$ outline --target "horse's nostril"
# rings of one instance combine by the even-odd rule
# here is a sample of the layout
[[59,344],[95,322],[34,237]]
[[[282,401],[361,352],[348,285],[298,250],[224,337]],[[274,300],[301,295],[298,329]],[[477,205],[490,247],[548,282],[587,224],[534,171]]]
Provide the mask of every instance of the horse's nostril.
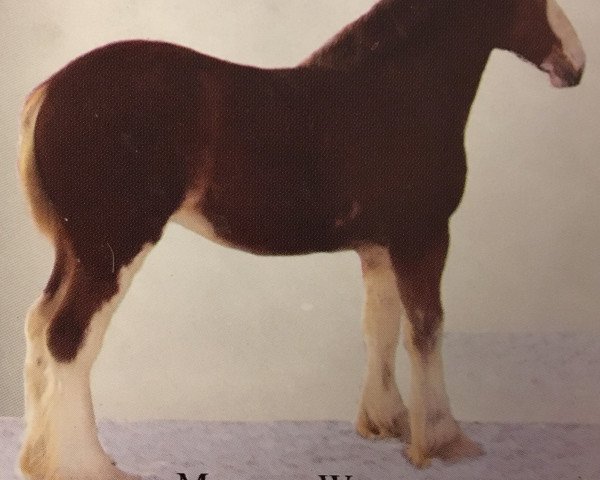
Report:
[[571,70],[565,73],[563,78],[567,86],[571,87],[576,86],[580,83],[583,73],[583,68],[582,68],[578,70]]
[[575,86],[579,84],[582,78],[584,70],[584,68],[583,67],[578,70],[579,71],[574,72],[573,79],[572,77],[572,82],[570,82],[570,86]]

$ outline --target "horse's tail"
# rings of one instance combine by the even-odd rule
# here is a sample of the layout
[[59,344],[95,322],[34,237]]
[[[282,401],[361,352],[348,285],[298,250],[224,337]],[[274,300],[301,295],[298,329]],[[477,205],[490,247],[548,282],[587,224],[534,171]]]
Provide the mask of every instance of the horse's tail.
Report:
[[44,191],[43,184],[39,176],[35,156],[35,127],[38,114],[46,96],[47,84],[43,83],[30,93],[22,111],[20,123],[20,134],[18,167],[22,183],[28,199],[31,213],[39,229],[52,240],[56,238],[60,224],[58,215]]

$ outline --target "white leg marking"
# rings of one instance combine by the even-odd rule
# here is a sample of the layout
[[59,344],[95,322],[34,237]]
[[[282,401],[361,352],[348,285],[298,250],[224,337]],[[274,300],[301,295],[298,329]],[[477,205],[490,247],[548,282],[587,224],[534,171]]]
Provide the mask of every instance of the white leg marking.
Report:
[[45,332],[52,314],[47,307],[41,308],[37,303],[33,308],[27,322],[32,326],[37,325],[43,327],[43,334],[36,336],[28,335],[28,354],[26,370],[27,422],[26,440],[21,455],[21,465],[25,474],[36,480],[131,480],[139,478],[120,471],[103,450],[98,440],[90,388],[90,374],[92,366],[100,350],[105,333],[112,315],[125,294],[133,278],[151,247],[147,245],[130,265],[122,269],[119,275],[119,289],[117,294],[92,316],[85,340],[79,350],[76,359],[69,363],[59,363],[53,360],[45,344]]
[[395,379],[395,356],[399,337],[402,306],[394,273],[387,249],[377,246],[362,248],[358,250],[361,260],[365,290],[365,299],[363,315],[363,328],[367,354],[367,366],[360,405],[356,425],[358,432],[364,437],[386,437],[393,436],[409,438],[408,412],[401,398]]
[[47,421],[45,415],[46,409],[44,401],[48,387],[47,370],[51,358],[46,345],[46,332],[49,322],[56,311],[65,295],[68,286],[67,282],[63,282],[58,290],[50,300],[45,293],[40,296],[27,312],[25,325],[26,353],[24,373],[25,397],[25,419],[26,423],[25,440],[21,453],[21,467],[24,472],[33,472],[44,468],[48,461],[45,430],[47,426]]
[[586,59],[584,50],[574,28],[562,9],[554,0],[547,0],[547,17],[550,25],[555,34],[561,41],[564,55],[567,57],[576,71],[580,70],[584,67]]
[[[429,465],[431,457],[437,456],[447,460],[456,460],[464,457],[481,455],[482,451],[479,445],[467,438],[460,429],[451,412],[444,380],[443,364],[441,352],[441,326],[437,334],[437,339],[430,351],[422,352],[415,347],[413,339],[413,329],[410,321],[406,320],[404,325],[405,331],[404,344],[409,353],[411,362],[411,382],[410,415],[411,443],[406,450],[406,454],[411,462],[418,467],[425,467]],[[423,312],[416,311],[416,316],[422,316]]]

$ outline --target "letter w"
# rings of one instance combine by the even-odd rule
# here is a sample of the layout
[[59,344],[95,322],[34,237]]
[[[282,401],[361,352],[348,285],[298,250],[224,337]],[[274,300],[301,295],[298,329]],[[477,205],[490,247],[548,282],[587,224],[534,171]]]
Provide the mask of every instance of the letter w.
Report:
[[[330,475],[331,480],[339,480],[340,478],[340,476],[336,475]],[[328,475],[319,475],[320,480],[327,480]],[[351,475],[347,475],[345,480],[349,480],[353,477]]]
[[[208,473],[204,473],[202,474],[200,474],[197,480],[207,480]],[[179,476],[179,480],[188,480],[186,474],[184,473],[177,473]]]

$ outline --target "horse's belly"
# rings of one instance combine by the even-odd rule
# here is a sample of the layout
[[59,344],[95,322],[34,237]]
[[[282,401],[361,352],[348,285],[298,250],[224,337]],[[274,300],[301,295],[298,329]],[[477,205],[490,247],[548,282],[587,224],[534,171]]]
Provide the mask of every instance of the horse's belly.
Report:
[[283,212],[266,209],[258,209],[251,211],[246,209],[232,210],[221,206],[209,205],[189,196],[171,218],[171,220],[198,234],[220,245],[262,255],[297,255],[317,252],[341,250],[351,246],[347,233],[338,219],[329,221],[323,216],[303,211],[301,205]]

